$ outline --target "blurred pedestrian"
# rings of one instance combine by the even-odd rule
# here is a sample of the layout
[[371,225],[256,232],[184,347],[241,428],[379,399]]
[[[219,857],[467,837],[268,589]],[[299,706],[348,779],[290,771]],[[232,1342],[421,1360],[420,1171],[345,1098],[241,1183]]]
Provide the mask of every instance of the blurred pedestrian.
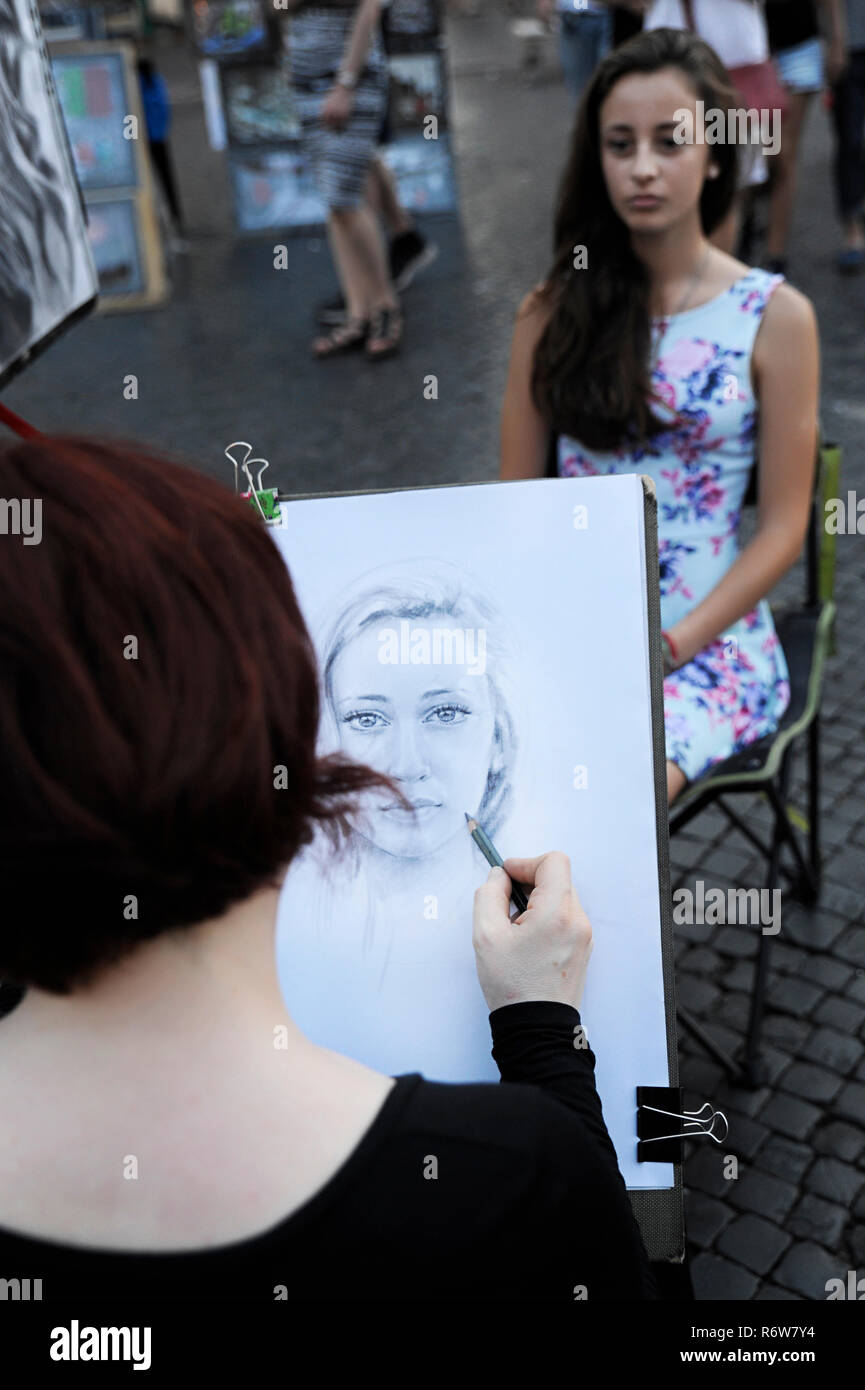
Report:
[[[395,176],[382,154],[377,152],[371,162],[367,177],[365,199],[386,230],[388,237],[388,256],[391,279],[396,293],[402,295],[420,271],[432,263],[438,255],[438,247],[419,232],[410,211],[401,202]],[[347,316],[346,302],[341,294],[321,305],[318,312],[319,322],[325,325],[344,323]],[[379,147],[390,144],[392,137],[390,87],[389,81],[387,101],[378,140]],[[394,0],[382,0],[381,33],[385,53],[390,54],[389,22]],[[430,26],[436,24],[431,12],[426,22]],[[420,15],[419,23],[425,23]]]
[[[383,224],[388,234],[388,258],[391,280],[396,294],[403,294],[418,274],[436,259],[439,248],[419,231],[410,212],[401,202],[395,177],[389,165],[381,154],[377,153],[371,162],[365,193],[366,203]],[[325,325],[345,323],[347,315],[346,301],[341,293],[321,304],[318,313],[319,322]]]
[[612,7],[601,0],[536,0],[537,13],[548,23],[557,22],[559,55],[566,84],[575,103],[578,102],[596,67],[612,46],[613,30]]
[[313,167],[318,191],[327,209],[327,228],[334,264],[347,308],[346,319],[312,342],[313,355],[324,358],[363,348],[370,359],[386,358],[398,350],[402,335],[402,314],[389,269],[386,251],[377,219],[364,196],[386,106],[389,74],[380,31],[380,0],[332,0],[301,0],[291,8],[289,47],[292,83],[302,124],[303,141]]
[[843,243],[837,258],[838,271],[845,274],[859,273],[865,265],[865,127],[865,0],[845,0],[841,24],[842,35],[838,69],[829,73],[832,81],[832,109],[836,135],[835,168],[836,197],[843,230]]
[[788,98],[780,146],[770,163],[770,200],[765,267],[774,272],[787,274],[787,246],[796,190],[797,166],[805,117],[814,95],[823,89],[825,77],[817,7],[822,2],[826,14],[829,42],[827,65],[831,73],[840,72],[844,62],[840,0],[766,0],[766,16],[771,53]]
[[[752,92],[738,91],[744,109],[768,107],[770,111],[783,105],[783,93],[770,62],[769,43],[765,17],[761,0],[652,0],[644,20],[644,31],[665,27],[691,30],[711,46],[736,82],[736,69],[750,69],[751,76],[761,69],[764,76],[762,95],[755,101]],[[736,196],[723,223],[716,228],[711,238],[713,244],[731,255],[737,245],[752,191],[767,180],[768,172],[761,146],[756,141],[740,148],[739,183]]]
[[[638,20],[647,7],[649,0],[620,0],[615,4],[600,0],[536,0],[537,13],[546,23],[557,27],[560,60],[566,84],[576,105],[600,61],[615,44],[632,35],[639,26]],[[619,17],[622,11],[626,12],[629,22],[624,29],[620,28]]]
[[142,55],[137,60],[137,69],[149,149],[154,169],[164,194],[172,222],[173,231],[172,250],[185,251],[188,245],[183,238],[183,220],[168,137],[171,121],[171,105],[165,81],[150,58]]

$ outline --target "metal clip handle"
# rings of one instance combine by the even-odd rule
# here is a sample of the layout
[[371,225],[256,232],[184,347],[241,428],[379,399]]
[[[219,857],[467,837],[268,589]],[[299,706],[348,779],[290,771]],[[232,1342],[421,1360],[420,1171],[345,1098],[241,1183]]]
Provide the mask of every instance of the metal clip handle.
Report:
[[[724,1142],[729,1132],[729,1126],[726,1116],[720,1110],[713,1110],[708,1101],[697,1111],[673,1112],[649,1105],[642,1105],[641,1109],[684,1121],[683,1131],[667,1135],[658,1135],[640,1141],[646,1143],[689,1138],[708,1137],[720,1145]],[[723,1123],[723,1134],[715,1134],[714,1127],[716,1119]],[[703,1113],[708,1110],[708,1117]]]

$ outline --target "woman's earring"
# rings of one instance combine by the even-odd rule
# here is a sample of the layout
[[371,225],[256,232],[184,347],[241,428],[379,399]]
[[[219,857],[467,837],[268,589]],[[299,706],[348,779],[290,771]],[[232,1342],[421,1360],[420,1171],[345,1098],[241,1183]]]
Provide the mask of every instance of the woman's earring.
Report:
[[708,177],[714,178],[718,176],[720,171],[718,166],[714,164],[709,167],[708,172]]

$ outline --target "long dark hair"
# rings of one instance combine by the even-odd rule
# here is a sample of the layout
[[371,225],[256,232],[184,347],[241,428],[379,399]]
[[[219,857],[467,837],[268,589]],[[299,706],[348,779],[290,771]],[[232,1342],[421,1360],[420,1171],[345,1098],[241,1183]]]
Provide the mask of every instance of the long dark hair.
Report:
[[[554,309],[536,348],[532,378],[533,400],[552,428],[597,449],[611,449],[628,442],[638,442],[671,427],[654,416],[650,405],[649,350],[649,271],[633,250],[628,228],[610,203],[600,159],[599,116],[601,105],[616,83],[632,73],[650,73],[676,66],[690,79],[706,110],[735,108],[742,102],[717,54],[700,38],[686,31],[661,28],[637,35],[610,53],[599,65],[581,103],[558,197],[554,227],[554,261],[541,294]],[[720,169],[717,177],[705,180],[699,202],[703,233],[710,234],[728,212],[736,190],[737,154],[735,143],[712,146],[713,159]],[[574,270],[574,247],[586,246],[587,269]]]

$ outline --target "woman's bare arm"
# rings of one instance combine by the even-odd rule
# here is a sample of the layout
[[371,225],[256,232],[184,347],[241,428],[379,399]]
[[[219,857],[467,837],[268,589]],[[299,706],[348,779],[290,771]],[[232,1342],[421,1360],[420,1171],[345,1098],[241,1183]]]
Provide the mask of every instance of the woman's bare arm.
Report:
[[379,21],[381,8],[380,0],[362,0],[356,10],[352,26],[343,56],[342,67],[358,76],[362,70],[368,56],[373,33]]
[[760,408],[759,445],[759,514],[756,534],[713,590],[670,631],[682,662],[688,661],[753,608],[797,560],[807,531],[816,445],[819,392],[819,350],[817,324],[811,301],[788,285],[780,285],[771,298],[755,341],[752,364]]
[[[340,66],[340,73],[350,73],[356,83],[368,59],[374,31],[379,23],[381,5],[380,0],[360,0],[355,12]],[[338,80],[324,98],[320,112],[320,118],[323,124],[337,130],[343,129],[349,120],[355,101],[354,88],[349,89]]]
[[539,298],[537,290],[533,290],[523,300],[517,312],[512,341],[510,361],[501,415],[501,458],[500,479],[505,480],[537,478],[544,475],[549,438],[549,428],[531,398],[531,380],[534,351],[552,312]]

